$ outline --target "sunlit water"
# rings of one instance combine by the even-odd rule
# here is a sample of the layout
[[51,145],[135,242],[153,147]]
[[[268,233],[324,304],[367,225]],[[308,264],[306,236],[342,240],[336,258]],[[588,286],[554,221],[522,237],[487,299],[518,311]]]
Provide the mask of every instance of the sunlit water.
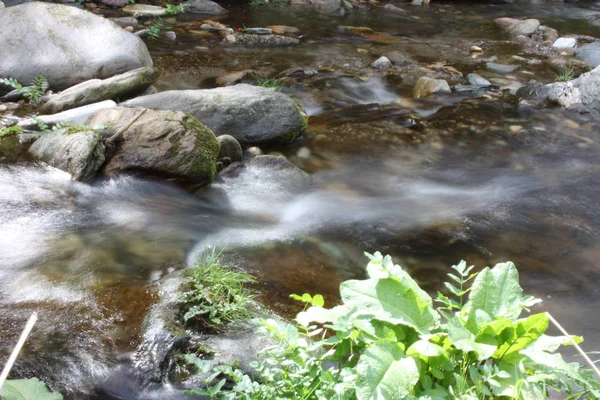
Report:
[[[217,75],[250,67],[273,74],[298,65],[314,68],[329,65],[335,71],[303,86],[282,89],[299,100],[311,116],[307,134],[292,145],[276,149],[310,174],[310,178],[255,165],[222,175],[210,188],[192,194],[169,184],[126,176],[90,184],[75,183],[62,171],[22,161],[0,147],[0,279],[0,336],[3,357],[9,352],[30,312],[37,311],[41,317],[14,371],[17,376],[38,376],[75,399],[85,398],[96,384],[118,369],[124,356],[139,346],[145,314],[159,297],[155,284],[169,272],[193,265],[197,256],[208,248],[224,249],[225,260],[258,276],[261,299],[275,311],[289,317],[299,310],[287,297],[292,292],[323,293],[329,305],[337,301],[337,286],[341,280],[364,276],[364,251],[389,253],[433,293],[439,290],[450,265],[464,259],[480,268],[510,259],[518,265],[525,290],[544,299],[543,310],[550,310],[570,331],[586,336],[585,349],[600,348],[600,323],[594,317],[600,304],[599,271],[600,197],[598,122],[593,116],[579,116],[556,109],[524,114],[517,112],[515,99],[508,96],[451,95],[420,101],[409,100],[412,84],[368,69],[368,63],[387,50],[401,50],[423,63],[444,59],[464,72],[479,71],[480,65],[464,58],[464,50],[477,38],[497,40],[497,54],[505,59],[518,50],[487,25],[489,19],[505,15],[538,17],[551,26],[574,33],[600,35],[598,8],[586,3],[576,6],[552,3],[546,6],[443,3],[413,10],[406,16],[387,15],[379,11],[335,17],[275,9],[249,10],[237,4],[225,4],[233,12],[221,21],[234,26],[295,25],[308,34],[308,41],[295,48],[261,49],[222,48],[217,38],[198,38],[179,23],[199,23],[202,17],[185,15],[173,23],[180,39],[175,43],[151,43],[152,54],[163,72],[158,89],[212,87]],[[367,26],[402,39],[397,43],[375,43],[337,33],[335,25]],[[180,393],[167,386],[160,391],[132,393],[131,399],[182,398]],[[545,67],[530,67],[542,82],[551,80],[554,74]],[[528,81],[527,67],[516,73],[515,81]],[[210,46],[211,52],[195,52],[194,46]]]

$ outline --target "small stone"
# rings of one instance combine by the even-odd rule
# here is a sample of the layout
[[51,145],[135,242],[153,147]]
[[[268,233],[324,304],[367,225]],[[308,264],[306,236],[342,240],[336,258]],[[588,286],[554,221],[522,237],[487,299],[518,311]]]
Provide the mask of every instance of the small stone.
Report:
[[230,43],[236,43],[236,41],[237,41],[235,36],[233,35],[227,35],[225,38],[226,41]]
[[208,0],[188,0],[183,3],[186,7],[185,12],[188,13],[204,14],[209,15],[217,15],[226,14],[227,10],[218,4],[212,1]]
[[272,29],[264,28],[246,28],[241,31],[245,34],[262,35],[269,35],[273,34],[273,33]]
[[134,27],[132,26],[126,26],[128,27],[124,27],[123,29],[129,32],[133,33],[134,31]]
[[511,34],[517,36],[521,35],[528,36],[532,34],[537,30],[540,25],[540,23],[537,19],[518,20],[511,18],[500,18],[493,20],[493,24],[494,23]]
[[163,36],[166,40],[171,41],[175,41],[177,36],[176,37],[176,33],[172,31],[168,31],[164,32]]
[[244,159],[250,159],[255,157],[260,156],[264,154],[262,150],[258,147],[254,146],[247,149],[245,150],[243,155],[244,157]]
[[391,4],[387,4],[382,8],[388,12],[396,13],[401,14],[405,14],[407,11],[399,7],[395,6]]
[[219,144],[219,149],[218,160],[227,161],[222,159],[228,159],[229,163],[243,160],[243,153],[242,148],[238,141],[233,137],[227,134],[216,137]]
[[274,34],[282,35],[287,34],[299,34],[300,30],[296,27],[283,25],[270,25],[272,26],[268,26],[265,28],[271,29]]
[[143,38],[147,36],[149,31],[148,29],[142,29],[142,30],[134,32],[134,34],[138,36]]
[[371,65],[371,67],[377,69],[388,69],[392,67],[392,63],[391,62],[387,57],[383,56],[374,61]]
[[3,112],[7,110],[9,108],[6,105],[2,104],[0,104],[0,112]]
[[491,62],[487,62],[489,63],[486,63],[486,68],[491,71],[494,72],[501,74],[505,74],[513,72],[519,69],[519,66],[515,65],[510,65],[500,64]]
[[413,92],[413,98],[420,98],[425,97],[431,94],[438,93],[451,93],[451,89],[446,81],[441,79],[434,79],[427,77],[421,77],[416,83]]
[[518,133],[522,128],[522,126],[518,125],[511,125],[509,128],[509,130],[513,133]]
[[208,47],[202,46],[195,46],[194,49],[195,51],[202,52],[206,52],[210,50]]
[[138,25],[139,21],[135,18],[131,17],[122,17],[120,18],[110,18],[111,21],[122,27],[126,27],[131,26],[133,27]]
[[474,73],[469,73],[466,78],[468,83],[471,85],[478,86],[488,86],[492,84],[489,81]]
[[4,9],[5,8],[5,4],[1,1],[0,2],[0,9]]
[[297,157],[301,159],[309,159],[311,155],[311,153],[310,149],[306,147],[301,147],[297,152]]
[[575,48],[577,44],[577,40],[575,38],[571,38],[562,37],[558,39],[553,43],[553,47],[556,48]]
[[483,51],[483,49],[481,47],[477,46],[470,46],[469,50],[471,54],[472,53],[482,53]]
[[149,5],[143,4],[130,4],[121,9],[123,12],[140,16],[163,16],[167,14],[166,9],[162,7],[158,6]]

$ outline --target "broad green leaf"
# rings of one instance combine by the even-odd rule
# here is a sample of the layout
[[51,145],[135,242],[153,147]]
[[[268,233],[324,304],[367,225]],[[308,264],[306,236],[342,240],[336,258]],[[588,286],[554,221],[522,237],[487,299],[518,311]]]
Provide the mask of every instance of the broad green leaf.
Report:
[[411,356],[416,355],[428,357],[433,357],[437,356],[446,355],[446,351],[440,346],[425,340],[418,340],[409,347],[406,353]]
[[543,313],[532,315],[525,320],[517,322],[512,329],[508,330],[511,334],[511,337],[502,344],[499,347],[494,354],[493,357],[497,359],[501,359],[509,363],[516,361],[523,356],[519,355],[519,351],[525,348],[535,341],[547,330],[549,321],[547,316]]
[[415,360],[411,357],[407,357],[397,343],[386,341],[371,345],[361,356],[356,368],[359,376],[356,389],[356,395],[358,400],[378,400],[401,399],[412,393],[419,379],[419,372]]
[[352,280],[344,282],[340,285],[340,294],[345,305],[359,307],[363,310],[373,313],[376,319],[393,323],[410,326],[420,333],[427,333],[436,323],[439,317],[432,307],[432,302],[430,296],[428,301],[424,300],[413,288],[394,278],[374,280]]
[[309,326],[311,322],[320,324],[329,323],[334,323],[341,317],[349,313],[350,311],[349,307],[342,305],[341,306],[337,306],[331,309],[327,309],[319,306],[314,306],[309,308],[305,311],[298,313],[296,319],[298,323],[304,326]]
[[473,283],[467,304],[465,305],[465,309],[468,315],[467,328],[475,333],[478,331],[478,322],[477,315],[481,315],[481,311],[485,312],[493,320],[499,318],[508,318],[514,320],[520,315],[521,309],[522,289],[519,284],[519,280],[518,271],[512,262],[498,264],[492,269],[486,268],[480,272]]
[[312,299],[312,304],[315,306],[319,307],[323,307],[325,303],[324,300],[323,296],[319,294],[316,294]]
[[476,342],[474,335],[469,330],[463,326],[458,318],[453,318],[448,321],[448,337],[453,346],[464,352],[474,352],[477,356],[478,360],[482,360],[490,358],[496,350],[498,346]]
[[3,400],[62,400],[63,396],[57,392],[50,392],[44,383],[36,378],[29,379],[9,380],[5,382],[0,393],[0,398]]

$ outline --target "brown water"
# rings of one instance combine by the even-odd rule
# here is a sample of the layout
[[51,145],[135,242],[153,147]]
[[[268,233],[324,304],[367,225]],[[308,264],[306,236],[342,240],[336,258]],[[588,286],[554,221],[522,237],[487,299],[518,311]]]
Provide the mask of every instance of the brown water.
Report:
[[[291,145],[265,150],[280,152],[313,176],[312,186],[300,190],[272,171],[250,167],[237,177],[226,177],[212,185],[222,196],[192,195],[166,184],[127,177],[87,185],[71,182],[66,174],[26,162],[6,139],[0,143],[0,330],[3,356],[9,351],[30,311],[38,310],[41,319],[15,369],[17,376],[38,376],[73,398],[85,398],[89,389],[118,366],[123,355],[139,345],[143,316],[159,296],[155,283],[172,270],[192,265],[197,254],[210,247],[224,248],[227,261],[256,274],[263,301],[279,313],[290,316],[299,310],[288,298],[289,293],[323,293],[330,304],[335,302],[339,281],[364,276],[364,251],[389,253],[432,293],[439,289],[449,266],[463,259],[479,268],[509,259],[518,265],[525,290],[544,299],[543,310],[548,310],[572,332],[586,336],[585,350],[600,349],[600,322],[595,316],[600,303],[600,240],[599,118],[549,108],[525,114],[517,111],[516,98],[501,92],[442,96],[416,101],[409,98],[415,78],[409,70],[399,73],[377,72],[367,66],[382,54],[398,50],[423,67],[440,61],[465,73],[476,72],[503,85],[535,79],[549,83],[555,74],[546,64],[527,65],[506,77],[486,72],[481,59],[497,55],[499,62],[514,63],[513,54],[533,59],[486,22],[498,16],[535,17],[563,32],[600,36],[600,8],[592,4],[500,5],[452,2],[419,8],[403,5],[410,12],[404,17],[378,11],[329,16],[285,8],[253,8],[236,3],[222,3],[232,12],[219,21],[233,27],[284,24],[296,26],[307,36],[300,45],[288,48],[244,48],[223,46],[218,36],[205,37],[193,32],[203,18],[188,14],[164,20],[179,36],[175,43],[156,41],[148,43],[162,76],[157,86],[160,90],[214,87],[216,77],[228,72],[250,68],[269,76],[297,66],[320,71],[315,77],[291,81],[282,90],[299,100],[311,116],[307,133]],[[337,25],[369,26],[386,37],[374,40],[338,33]],[[470,58],[467,49],[474,44],[485,47],[481,58]],[[160,391],[154,398],[179,398]]]

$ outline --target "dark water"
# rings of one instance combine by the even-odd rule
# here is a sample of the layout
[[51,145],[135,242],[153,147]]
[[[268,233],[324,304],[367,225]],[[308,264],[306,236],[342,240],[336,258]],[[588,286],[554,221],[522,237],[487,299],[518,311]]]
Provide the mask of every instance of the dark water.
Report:
[[[390,15],[379,11],[330,16],[289,9],[254,9],[236,3],[224,4],[232,13],[219,21],[232,26],[296,25],[308,38],[299,46],[287,48],[248,49],[222,46],[217,36],[205,37],[193,32],[203,18],[190,15],[164,19],[178,34],[177,43],[151,42],[149,46],[163,75],[157,85],[160,90],[214,87],[216,76],[250,67],[268,76],[296,66],[320,70],[318,78],[297,82],[282,90],[299,100],[311,116],[307,133],[292,145],[265,150],[281,152],[313,177],[309,186],[292,185],[284,174],[253,166],[236,176],[224,176],[207,191],[194,195],[167,184],[128,177],[85,184],[71,182],[67,174],[23,161],[5,139],[0,146],[0,329],[2,354],[8,353],[28,315],[37,310],[41,318],[14,370],[17,376],[38,376],[73,398],[85,398],[89,389],[117,368],[122,357],[139,346],[143,317],[159,296],[155,283],[170,272],[193,264],[196,256],[207,248],[224,249],[226,261],[257,275],[262,300],[276,311],[289,317],[299,310],[288,298],[289,293],[322,293],[330,304],[336,301],[337,286],[341,280],[364,276],[364,251],[389,253],[431,292],[438,290],[450,266],[463,259],[479,268],[509,259],[518,265],[525,291],[545,299],[541,309],[549,311],[572,332],[585,336],[585,350],[600,349],[600,322],[594,317],[600,304],[600,241],[599,119],[549,108],[526,114],[517,111],[515,98],[503,93],[453,95],[412,101],[410,78],[371,70],[366,66],[380,55],[393,50],[404,52],[422,66],[441,61],[466,73],[475,71],[505,86],[534,79],[550,82],[555,74],[546,64],[526,66],[509,76],[492,75],[467,53],[469,45],[485,44],[485,57],[495,55],[503,62],[515,63],[512,55],[527,56],[486,22],[505,15],[535,17],[567,33],[600,35],[600,9],[592,4],[501,5],[451,2],[418,9],[406,4],[407,16]],[[386,43],[340,34],[336,25],[368,26],[397,40]],[[167,390],[147,397],[178,398]]]

